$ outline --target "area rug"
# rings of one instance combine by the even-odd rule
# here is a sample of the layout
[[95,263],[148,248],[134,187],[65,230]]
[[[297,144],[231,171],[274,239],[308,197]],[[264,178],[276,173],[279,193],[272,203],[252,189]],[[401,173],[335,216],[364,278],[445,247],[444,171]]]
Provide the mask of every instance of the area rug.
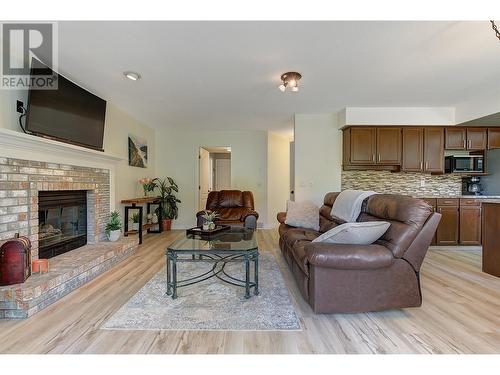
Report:
[[[101,328],[114,330],[118,329],[131,330],[301,330],[298,317],[291,302],[289,293],[277,264],[272,254],[265,252],[260,254],[259,267],[259,284],[260,294],[249,299],[244,299],[244,289],[223,282],[214,277],[201,283],[178,289],[178,297],[175,301],[166,295],[166,272],[165,267],[158,273],[105,323]],[[178,263],[178,279],[185,279],[207,271],[213,266],[209,263]],[[227,273],[240,279],[244,278],[243,263],[227,263],[226,267]]]

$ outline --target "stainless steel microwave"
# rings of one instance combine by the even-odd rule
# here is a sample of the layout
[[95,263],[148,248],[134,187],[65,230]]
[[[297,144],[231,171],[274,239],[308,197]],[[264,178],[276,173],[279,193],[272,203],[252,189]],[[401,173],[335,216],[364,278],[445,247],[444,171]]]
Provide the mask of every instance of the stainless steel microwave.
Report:
[[468,156],[447,156],[445,159],[445,173],[484,173],[484,157],[481,155],[470,155]]

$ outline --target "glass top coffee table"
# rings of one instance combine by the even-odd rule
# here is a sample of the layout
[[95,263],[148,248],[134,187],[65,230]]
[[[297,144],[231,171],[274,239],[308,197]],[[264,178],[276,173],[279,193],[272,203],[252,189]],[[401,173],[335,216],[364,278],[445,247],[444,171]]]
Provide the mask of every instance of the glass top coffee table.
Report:
[[[177,288],[195,284],[215,277],[226,283],[236,286],[245,288],[245,298],[250,298],[252,287],[254,296],[259,294],[258,275],[258,261],[259,255],[255,232],[249,229],[241,228],[232,228],[206,239],[196,235],[185,235],[171,243],[166,250],[167,284],[167,295],[171,295],[173,299],[177,298]],[[213,264],[210,270],[184,280],[178,280],[178,267],[181,262],[208,262]],[[242,280],[231,275],[224,269],[228,262],[241,262],[244,267],[245,279]],[[251,264],[253,264],[253,280],[251,280]]]

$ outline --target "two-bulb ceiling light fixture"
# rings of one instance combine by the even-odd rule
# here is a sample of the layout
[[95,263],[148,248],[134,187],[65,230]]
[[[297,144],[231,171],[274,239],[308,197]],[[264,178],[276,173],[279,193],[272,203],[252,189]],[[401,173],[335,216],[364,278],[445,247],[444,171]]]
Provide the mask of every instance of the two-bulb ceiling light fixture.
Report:
[[298,92],[299,90],[298,83],[301,78],[302,77],[300,73],[296,72],[288,72],[281,75],[282,84],[278,88],[283,92],[285,92],[287,88],[291,88],[292,93],[293,92]]

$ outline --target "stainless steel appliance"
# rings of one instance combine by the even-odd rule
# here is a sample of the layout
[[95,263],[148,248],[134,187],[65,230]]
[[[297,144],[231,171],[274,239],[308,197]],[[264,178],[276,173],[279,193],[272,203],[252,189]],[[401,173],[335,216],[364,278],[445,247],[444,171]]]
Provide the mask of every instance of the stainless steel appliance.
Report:
[[484,155],[469,155],[467,156],[445,156],[445,173],[484,173]]

